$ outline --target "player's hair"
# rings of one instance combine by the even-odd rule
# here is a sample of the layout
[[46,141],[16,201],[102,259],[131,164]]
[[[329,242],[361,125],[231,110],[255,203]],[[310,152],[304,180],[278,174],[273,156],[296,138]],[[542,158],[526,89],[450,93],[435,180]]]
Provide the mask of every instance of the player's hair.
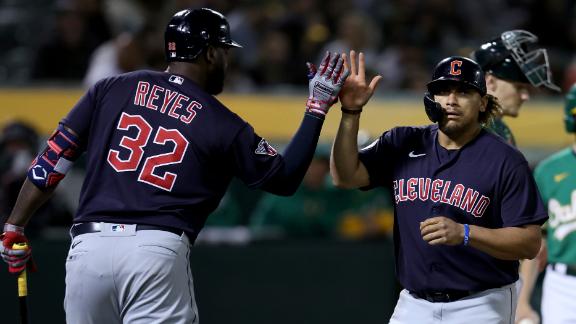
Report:
[[484,112],[480,112],[479,115],[478,119],[481,124],[486,124],[494,118],[497,114],[501,114],[502,112],[502,108],[498,100],[495,96],[488,94],[486,94],[486,98],[488,99],[488,103],[487,104],[486,109]]

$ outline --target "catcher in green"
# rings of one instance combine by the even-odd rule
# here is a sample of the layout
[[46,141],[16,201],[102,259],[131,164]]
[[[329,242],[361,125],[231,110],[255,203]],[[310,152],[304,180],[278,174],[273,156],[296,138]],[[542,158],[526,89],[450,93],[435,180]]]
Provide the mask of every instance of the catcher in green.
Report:
[[530,87],[544,87],[556,91],[561,91],[552,81],[547,51],[538,45],[538,38],[533,34],[524,30],[512,30],[503,32],[500,36],[482,45],[472,53],[472,59],[479,63],[485,73],[487,89],[488,94],[495,96],[498,100],[502,108],[485,128],[502,137],[510,144],[516,146],[514,137],[510,129],[502,119],[505,116],[516,118],[523,103],[530,99]]
[[[571,88],[566,97],[565,110],[565,125],[566,131],[575,135],[573,144],[542,161],[535,170],[535,177],[540,193],[548,208],[549,219],[547,223],[547,236],[545,248],[547,248],[547,270],[544,280],[541,310],[543,322],[547,324],[562,323],[572,323],[576,321],[576,309],[574,302],[576,298],[576,133],[576,84]],[[528,302],[538,273],[538,262],[525,262],[526,275],[521,295],[526,296],[519,302],[516,320],[518,321],[524,318],[538,319]]]

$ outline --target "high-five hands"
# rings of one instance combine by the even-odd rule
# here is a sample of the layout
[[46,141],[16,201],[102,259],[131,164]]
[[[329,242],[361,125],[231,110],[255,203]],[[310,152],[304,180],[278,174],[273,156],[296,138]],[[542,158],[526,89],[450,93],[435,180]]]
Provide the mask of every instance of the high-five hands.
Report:
[[345,81],[349,74],[349,69],[344,66],[344,60],[345,54],[340,55],[336,53],[332,54],[327,52],[318,69],[311,63],[307,63],[308,68],[309,88],[309,97],[306,106],[306,111],[324,118],[331,106],[337,101],[339,93]]
[[358,56],[354,50],[350,50],[350,63],[344,53],[344,68],[346,69],[350,68],[350,74],[340,92],[339,98],[342,104],[342,108],[351,111],[361,111],[363,106],[365,105],[373,94],[378,84],[382,78],[380,75],[374,76],[368,85],[366,81],[365,70],[365,60],[364,55],[361,51]]

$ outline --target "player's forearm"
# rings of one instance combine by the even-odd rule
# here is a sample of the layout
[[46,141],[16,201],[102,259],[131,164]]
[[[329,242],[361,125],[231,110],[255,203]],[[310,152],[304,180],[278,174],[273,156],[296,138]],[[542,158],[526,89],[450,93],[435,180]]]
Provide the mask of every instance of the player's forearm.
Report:
[[332,149],[330,163],[330,171],[335,185],[344,188],[356,188],[364,185],[368,185],[368,181],[361,182],[358,176],[359,170],[361,166],[358,156],[357,136],[359,128],[359,123],[360,115],[343,114],[335,140]]
[[536,280],[538,276],[538,259],[526,259],[521,262],[520,269],[520,277],[522,280],[522,286],[520,291],[518,300],[519,304],[530,305],[530,300]]
[[473,225],[470,225],[470,240],[469,245],[486,253],[498,259],[509,260],[532,259],[537,255],[541,242],[540,226],[536,225],[528,225],[521,227],[510,227],[491,229]]
[[26,179],[20,191],[14,207],[7,221],[7,223],[20,226],[25,226],[34,212],[48,200],[55,189],[47,189],[46,191],[42,191],[39,189],[27,179]]
[[277,172],[274,177],[270,179],[263,189],[272,193],[285,196],[293,195],[301,183],[314,155],[324,120],[310,113],[306,113],[302,122],[298,130],[286,148],[282,155],[284,162],[282,169]]

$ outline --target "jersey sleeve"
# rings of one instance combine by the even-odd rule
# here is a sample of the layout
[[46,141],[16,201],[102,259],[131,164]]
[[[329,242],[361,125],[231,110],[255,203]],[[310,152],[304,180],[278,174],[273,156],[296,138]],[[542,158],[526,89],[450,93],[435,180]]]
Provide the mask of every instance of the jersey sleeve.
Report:
[[503,220],[503,226],[507,227],[533,224],[542,225],[548,218],[545,207],[527,162],[523,162],[508,171],[509,176],[504,181],[502,190],[503,190],[501,209]]
[[258,188],[282,166],[282,158],[272,146],[263,138],[257,135],[249,124],[242,128],[235,138],[233,143],[232,152],[235,168],[235,175],[239,178],[249,187],[253,189]]
[[393,167],[392,148],[392,131],[387,131],[385,133],[372,143],[359,151],[359,159],[366,168],[370,178],[370,184],[362,189],[365,190],[380,186],[384,186],[390,182]]
[[60,123],[63,124],[71,129],[78,135],[79,139],[83,141],[88,138],[92,117],[96,109],[97,101],[97,94],[98,90],[97,88],[98,84],[92,87],[85,93],[68,114]]

